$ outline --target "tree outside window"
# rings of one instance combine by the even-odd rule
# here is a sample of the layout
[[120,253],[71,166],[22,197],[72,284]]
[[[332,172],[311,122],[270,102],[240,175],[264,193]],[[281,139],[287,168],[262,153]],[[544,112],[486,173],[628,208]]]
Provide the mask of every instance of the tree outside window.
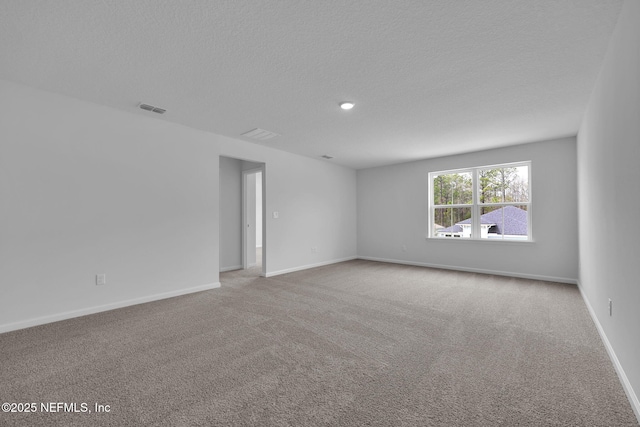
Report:
[[430,173],[430,230],[429,237],[488,239],[513,240],[531,240],[530,209],[530,162],[517,163],[474,168],[470,169]]

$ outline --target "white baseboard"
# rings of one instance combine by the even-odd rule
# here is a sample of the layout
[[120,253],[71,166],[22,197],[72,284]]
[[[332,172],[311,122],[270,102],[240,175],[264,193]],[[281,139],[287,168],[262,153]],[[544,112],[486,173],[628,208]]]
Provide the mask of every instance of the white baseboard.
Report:
[[308,269],[337,263],[342,262],[353,260],[359,258],[355,256],[351,256],[353,257],[349,257],[338,259],[307,265],[286,269],[281,270],[273,272],[267,272],[263,277],[271,277],[284,274]]
[[544,281],[556,282],[573,284],[577,284],[577,279],[538,275],[504,271],[481,269],[463,267],[428,263],[414,262],[401,260],[380,258],[364,256],[359,256],[358,259],[398,264],[434,268],[485,274],[496,275],[521,278]]
[[221,286],[220,282],[183,289],[141,297],[98,306],[64,312],[46,316],[11,323],[0,325],[0,333],[8,332],[63,320],[120,308],[173,297],[217,288]]
[[243,266],[241,265],[236,265],[238,266],[221,267],[219,271],[222,273],[223,272],[224,272],[243,269]]
[[624,390],[631,404],[633,410],[640,424],[640,401],[618,359],[616,354],[607,337],[601,324],[582,287],[580,282],[578,280],[578,287],[585,303],[607,351],[621,382]]

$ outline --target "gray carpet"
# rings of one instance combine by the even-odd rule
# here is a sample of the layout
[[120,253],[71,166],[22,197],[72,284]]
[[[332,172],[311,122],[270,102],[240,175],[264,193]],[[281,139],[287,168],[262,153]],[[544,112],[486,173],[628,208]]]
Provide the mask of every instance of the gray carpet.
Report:
[[0,413],[0,425],[84,426],[88,425],[173,426],[211,425],[304,426],[638,426],[637,421],[576,287],[571,285],[379,263],[358,260],[270,278],[255,277],[250,270],[222,274],[222,288],[93,315],[0,335],[0,401],[5,402],[69,402],[110,405],[110,413]]

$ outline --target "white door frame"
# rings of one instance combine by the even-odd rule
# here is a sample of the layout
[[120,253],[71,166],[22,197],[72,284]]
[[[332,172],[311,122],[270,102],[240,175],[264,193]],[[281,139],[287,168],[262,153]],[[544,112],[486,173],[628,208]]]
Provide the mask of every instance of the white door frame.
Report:
[[[265,276],[266,268],[266,219],[265,214],[266,210],[265,172],[265,166],[264,163],[261,167],[242,171],[242,265],[244,270],[250,267],[248,260],[248,250],[255,250],[255,238],[253,248],[249,248],[249,244],[250,236],[248,232],[248,224],[255,224],[255,212],[249,212],[248,205],[248,177],[253,174],[260,172],[262,173],[262,188],[255,190],[262,192],[262,206],[256,206],[256,209],[262,209],[262,276]],[[255,234],[255,228],[251,231]]]

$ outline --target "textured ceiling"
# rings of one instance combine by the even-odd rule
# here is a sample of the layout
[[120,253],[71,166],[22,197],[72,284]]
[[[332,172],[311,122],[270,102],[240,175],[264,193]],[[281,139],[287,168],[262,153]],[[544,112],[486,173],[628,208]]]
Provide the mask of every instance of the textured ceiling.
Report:
[[[621,0],[385,0],[277,0],[182,1],[141,0],[1,0],[0,5],[0,78],[69,96],[312,157],[330,154],[334,163],[359,168],[553,138],[575,134],[598,73],[621,6]],[[258,127],[281,135],[265,142],[247,139],[240,134]],[[162,117],[136,108],[142,102],[167,109]],[[338,109],[339,101],[355,100],[356,108],[347,112]]]

